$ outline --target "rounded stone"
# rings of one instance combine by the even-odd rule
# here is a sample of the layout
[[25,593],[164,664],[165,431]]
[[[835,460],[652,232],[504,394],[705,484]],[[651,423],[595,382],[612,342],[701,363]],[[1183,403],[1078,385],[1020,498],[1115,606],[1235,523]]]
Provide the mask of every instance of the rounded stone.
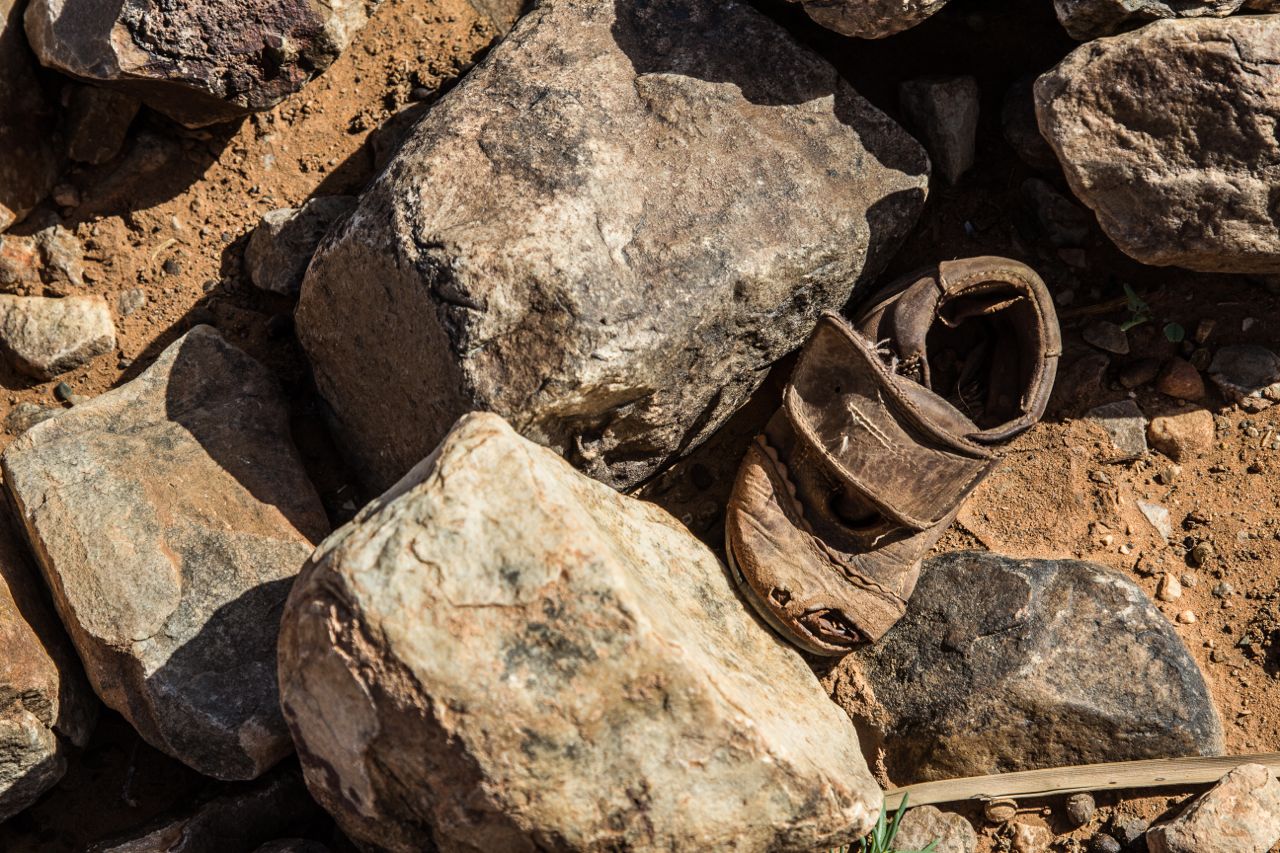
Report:
[[1092,818],[1096,809],[1096,804],[1092,794],[1085,792],[1069,795],[1065,804],[1065,814],[1071,825],[1076,827],[1086,825]]
[[834,700],[851,714],[866,744],[873,745],[894,785],[1039,768],[1185,755],[1217,755],[1224,749],[1221,723],[1202,674],[1175,629],[1142,590],[1124,576],[1096,564],[1071,560],[1023,560],[982,552],[957,552],[928,559],[903,619],[878,643],[847,656],[825,678]]

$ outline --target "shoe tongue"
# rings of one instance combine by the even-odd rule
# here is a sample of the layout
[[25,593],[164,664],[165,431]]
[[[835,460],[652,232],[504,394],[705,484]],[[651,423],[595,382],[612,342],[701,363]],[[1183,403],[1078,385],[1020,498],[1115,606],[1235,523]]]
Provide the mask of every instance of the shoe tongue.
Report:
[[887,518],[916,529],[923,529],[945,518],[972,489],[994,462],[993,454],[963,437],[976,429],[970,420],[928,389],[890,371],[868,341],[838,318],[827,314],[808,343],[786,391],[784,406],[798,439],[827,471],[827,480],[872,502]]
[[940,291],[937,281],[932,277],[924,277],[910,286],[882,311],[874,313],[858,330],[876,343],[879,351],[887,351],[894,357],[893,372],[925,388],[931,388],[930,368],[927,357],[927,335],[937,314]]

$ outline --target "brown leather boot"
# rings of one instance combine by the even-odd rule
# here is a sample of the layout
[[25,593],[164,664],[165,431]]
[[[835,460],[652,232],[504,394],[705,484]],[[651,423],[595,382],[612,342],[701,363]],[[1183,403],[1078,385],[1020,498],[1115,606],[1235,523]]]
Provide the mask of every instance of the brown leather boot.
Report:
[[877,640],[902,616],[917,579],[922,558],[952,522],[963,500],[998,464],[996,448],[1040,419],[1050,394],[1061,349],[1059,328],[1050,296],[1040,278],[1026,265],[1002,258],[983,257],[945,263],[911,275],[879,292],[852,326],[836,313],[825,314],[807,343],[784,394],[784,404],[750,448],[741,467],[726,514],[726,549],[743,594],[784,638],[815,654],[842,655],[861,643]]

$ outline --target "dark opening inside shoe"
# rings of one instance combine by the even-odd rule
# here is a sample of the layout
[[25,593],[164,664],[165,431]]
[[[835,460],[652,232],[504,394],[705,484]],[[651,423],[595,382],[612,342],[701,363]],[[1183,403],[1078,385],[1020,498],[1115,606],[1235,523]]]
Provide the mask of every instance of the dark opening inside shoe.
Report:
[[741,466],[726,517],[726,547],[742,591],[774,628],[798,646],[817,654],[836,655],[878,638],[901,617],[918,576],[921,559],[951,523],[962,502],[997,463],[996,448],[1040,419],[1049,397],[1061,347],[1056,315],[1044,284],[1027,266],[1006,259],[985,257],[952,262],[908,276],[877,294],[853,325],[834,314],[824,315],[803,351],[784,396],[784,404],[750,448]]

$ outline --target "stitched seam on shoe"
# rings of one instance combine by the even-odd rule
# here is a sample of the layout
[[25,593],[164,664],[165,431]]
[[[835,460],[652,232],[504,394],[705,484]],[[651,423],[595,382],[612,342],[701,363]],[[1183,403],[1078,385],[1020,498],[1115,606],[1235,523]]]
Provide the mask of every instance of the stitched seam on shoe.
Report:
[[849,564],[847,557],[832,550],[830,546],[814,533],[811,525],[804,515],[804,505],[795,495],[796,486],[790,475],[787,467],[774,447],[770,445],[763,434],[756,439],[766,451],[766,457],[771,463],[771,473],[776,475],[782,482],[784,492],[791,509],[791,515],[803,534],[807,536],[811,547],[816,546],[848,580],[858,586],[881,594],[905,606],[906,602],[904,598],[864,574]]

